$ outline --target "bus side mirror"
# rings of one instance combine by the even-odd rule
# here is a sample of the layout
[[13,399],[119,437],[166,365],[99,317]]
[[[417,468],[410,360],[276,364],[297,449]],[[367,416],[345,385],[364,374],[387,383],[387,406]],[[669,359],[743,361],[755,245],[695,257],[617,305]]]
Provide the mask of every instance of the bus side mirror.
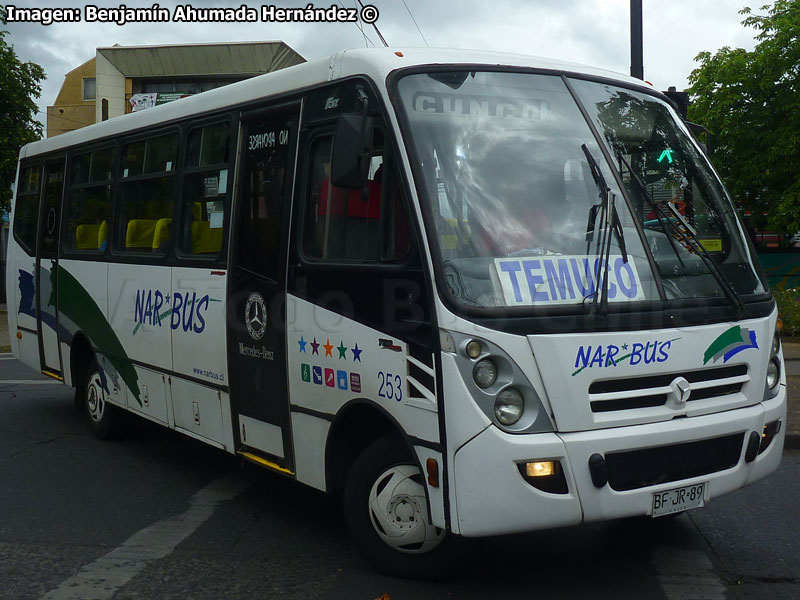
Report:
[[338,120],[333,143],[331,165],[331,182],[333,186],[349,189],[361,189],[368,178],[369,158],[372,144],[373,118],[362,114],[342,114]]

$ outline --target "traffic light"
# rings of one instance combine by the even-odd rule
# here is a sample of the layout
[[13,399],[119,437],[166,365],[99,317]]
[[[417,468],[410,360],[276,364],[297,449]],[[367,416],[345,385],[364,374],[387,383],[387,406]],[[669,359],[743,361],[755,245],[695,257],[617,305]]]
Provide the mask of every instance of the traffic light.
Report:
[[680,116],[685,120],[688,118],[688,109],[690,102],[688,92],[678,92],[674,86],[670,86],[667,91],[662,92],[672,101]]

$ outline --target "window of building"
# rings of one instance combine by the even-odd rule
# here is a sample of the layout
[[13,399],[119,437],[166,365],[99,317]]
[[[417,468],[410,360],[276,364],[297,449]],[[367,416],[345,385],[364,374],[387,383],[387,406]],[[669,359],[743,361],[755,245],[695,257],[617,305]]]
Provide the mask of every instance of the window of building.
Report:
[[180,78],[171,78],[168,80],[143,80],[141,83],[141,93],[148,93],[173,94],[195,94],[217,88],[240,80],[243,78],[201,78],[197,79],[191,78],[184,79]]
[[14,223],[13,227],[15,237],[22,247],[31,255],[35,254],[38,217],[41,170],[40,165],[32,165],[22,169],[20,173],[16,198]]
[[86,101],[96,100],[96,78],[83,78],[83,100]]
[[117,250],[132,252],[145,252],[166,253],[171,243],[172,235],[173,198],[178,147],[178,134],[169,134],[127,144],[123,148],[118,206],[117,230],[114,243]]
[[308,258],[325,261],[398,262],[407,258],[409,247],[409,234],[407,221],[396,179],[385,163],[383,151],[380,147],[381,131],[376,129],[375,133],[376,149],[370,159],[368,174],[364,187],[360,189],[346,189],[333,186],[329,181],[333,137],[329,136],[320,138],[313,143],[310,154],[311,171],[305,215],[303,251]]
[[185,255],[216,257],[222,248],[230,195],[228,187],[231,128],[229,123],[220,123],[194,129],[189,134],[186,146],[186,161],[184,175],[183,196],[184,200],[182,233],[180,237],[180,250]]
[[65,211],[65,226],[62,247],[65,251],[79,251],[87,253],[101,253],[106,250],[111,210],[112,192],[112,174],[114,154],[113,147],[74,156],[70,166],[70,190]]

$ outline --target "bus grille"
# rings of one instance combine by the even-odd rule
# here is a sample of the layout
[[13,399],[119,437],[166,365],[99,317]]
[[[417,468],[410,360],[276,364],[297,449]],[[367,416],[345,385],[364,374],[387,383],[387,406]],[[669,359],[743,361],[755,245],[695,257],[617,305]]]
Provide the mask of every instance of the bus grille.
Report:
[[600,413],[665,406],[672,392],[671,383],[678,377],[682,377],[689,382],[691,391],[688,402],[739,394],[744,384],[749,381],[747,364],[741,364],[723,367],[715,367],[694,371],[610,380],[596,381],[591,384],[588,391],[592,413]]
[[617,491],[631,490],[710,474],[734,467],[739,461],[743,447],[744,433],[738,433],[711,439],[626,452],[610,453],[605,456],[610,486]]

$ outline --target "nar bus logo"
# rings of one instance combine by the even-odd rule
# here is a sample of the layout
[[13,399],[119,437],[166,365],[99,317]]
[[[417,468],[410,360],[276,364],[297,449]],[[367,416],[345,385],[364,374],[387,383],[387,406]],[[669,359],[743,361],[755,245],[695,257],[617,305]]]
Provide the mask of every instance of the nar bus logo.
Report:
[[601,368],[612,368],[624,363],[633,366],[667,362],[670,358],[669,352],[673,343],[682,338],[674,338],[669,340],[661,341],[657,340],[645,342],[624,343],[619,345],[614,344],[582,345],[577,349],[572,376],[577,375],[586,369]]
[[133,331],[134,336],[143,325],[158,327],[168,324],[174,330],[181,329],[186,332],[202,333],[206,327],[206,315],[211,302],[220,302],[206,294],[199,297],[196,292],[165,294],[158,290],[150,290],[145,289],[136,291],[133,320],[136,324]]
[[703,364],[705,365],[710,361],[715,363],[722,357],[723,363],[727,363],[730,358],[743,351],[751,348],[758,349],[756,332],[752,330],[738,326],[733,326],[721,334],[709,345],[704,354]]

